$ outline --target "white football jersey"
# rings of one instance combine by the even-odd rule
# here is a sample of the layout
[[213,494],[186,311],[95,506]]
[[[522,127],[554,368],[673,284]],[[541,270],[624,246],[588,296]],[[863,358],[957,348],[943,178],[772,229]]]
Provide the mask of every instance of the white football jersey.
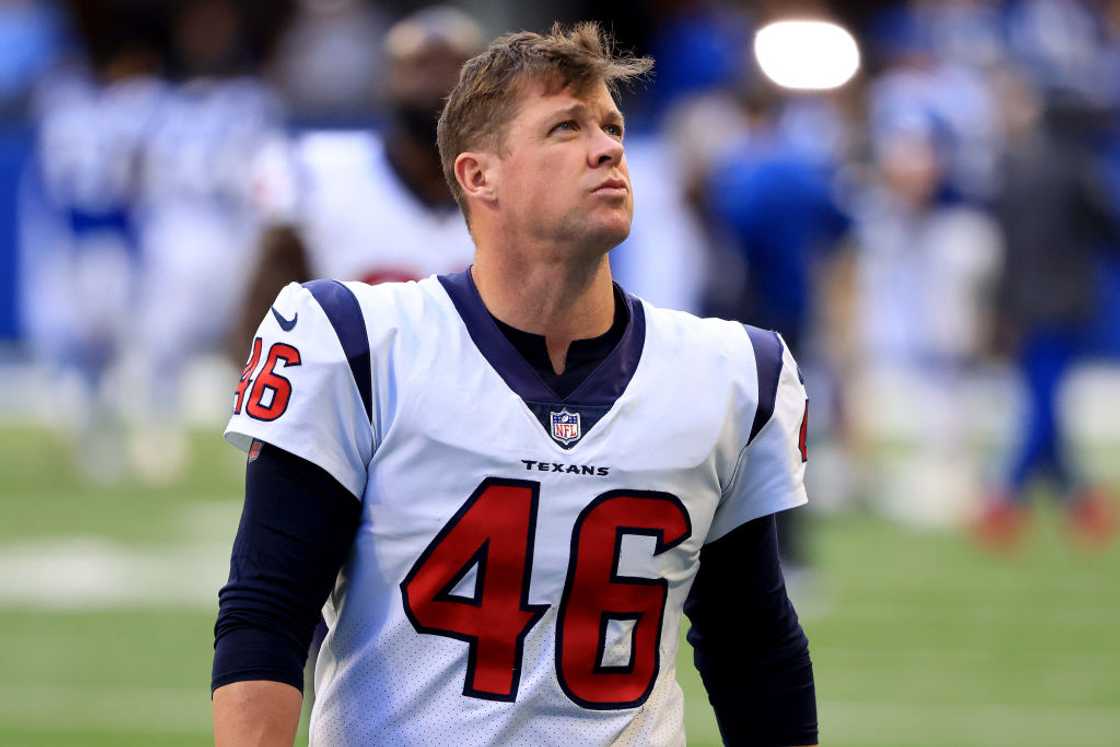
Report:
[[557,397],[496,327],[467,272],[415,282],[369,285],[322,280],[284,288],[257,333],[225,437],[243,449],[258,438],[323,467],[362,502],[362,517],[353,546],[323,613],[330,628],[318,660],[310,742],[316,745],[423,744],[488,745],[684,745],[683,696],[674,676],[682,607],[698,568],[701,547],[748,521],[804,503],[804,433],[808,402],[794,361],[776,333],[657,308],[628,295],[629,323],[616,348],[566,400]]
[[261,156],[255,169],[258,208],[267,220],[297,225],[308,250],[308,259],[313,276],[376,282],[418,280],[430,275],[463,271],[473,258],[474,247],[459,210],[451,202],[447,208],[433,208],[420,202],[401,182],[388,161],[382,140],[373,132],[317,132],[300,136],[294,143],[276,142]]

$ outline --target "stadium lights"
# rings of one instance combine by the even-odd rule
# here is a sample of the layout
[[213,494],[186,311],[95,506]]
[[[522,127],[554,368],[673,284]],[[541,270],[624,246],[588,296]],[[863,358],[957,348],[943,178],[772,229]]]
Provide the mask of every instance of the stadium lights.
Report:
[[860,53],[854,37],[844,28],[832,22],[812,20],[785,20],[771,23],[758,30],[754,38],[754,54],[762,71],[768,78],[781,87],[798,90],[825,90],[837,88],[849,81],[859,69]]

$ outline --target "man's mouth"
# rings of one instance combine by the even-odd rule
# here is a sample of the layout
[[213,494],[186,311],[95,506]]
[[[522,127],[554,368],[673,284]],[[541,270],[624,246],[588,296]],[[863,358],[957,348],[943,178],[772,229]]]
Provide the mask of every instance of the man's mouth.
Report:
[[628,185],[623,179],[608,179],[593,190],[593,193],[624,193],[628,191]]

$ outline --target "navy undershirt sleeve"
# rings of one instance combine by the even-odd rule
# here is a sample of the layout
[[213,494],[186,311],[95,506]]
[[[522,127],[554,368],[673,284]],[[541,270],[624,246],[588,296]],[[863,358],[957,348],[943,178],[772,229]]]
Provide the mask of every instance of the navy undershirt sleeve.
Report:
[[775,517],[770,515],[747,523],[701,549],[699,570],[683,609],[693,623],[687,637],[694,649],[694,661],[704,683],[725,744],[758,747],[784,747],[818,743],[815,689],[808,643],[786,591],[779,560]]
[[229,580],[219,593],[219,611],[215,627],[215,645],[211,689],[243,680],[266,680],[287,683],[303,691],[303,671],[311,641],[322,607],[348,554],[360,520],[361,504],[354,496],[319,466],[268,444],[261,444],[259,455],[247,464],[245,502],[231,557]]

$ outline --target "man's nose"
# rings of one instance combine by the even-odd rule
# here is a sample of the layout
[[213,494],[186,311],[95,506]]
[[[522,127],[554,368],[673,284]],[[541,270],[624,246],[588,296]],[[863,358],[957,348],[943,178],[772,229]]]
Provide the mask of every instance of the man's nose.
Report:
[[616,138],[609,135],[600,129],[594,140],[591,151],[591,165],[595,167],[615,165],[621,161],[624,151],[623,144]]

